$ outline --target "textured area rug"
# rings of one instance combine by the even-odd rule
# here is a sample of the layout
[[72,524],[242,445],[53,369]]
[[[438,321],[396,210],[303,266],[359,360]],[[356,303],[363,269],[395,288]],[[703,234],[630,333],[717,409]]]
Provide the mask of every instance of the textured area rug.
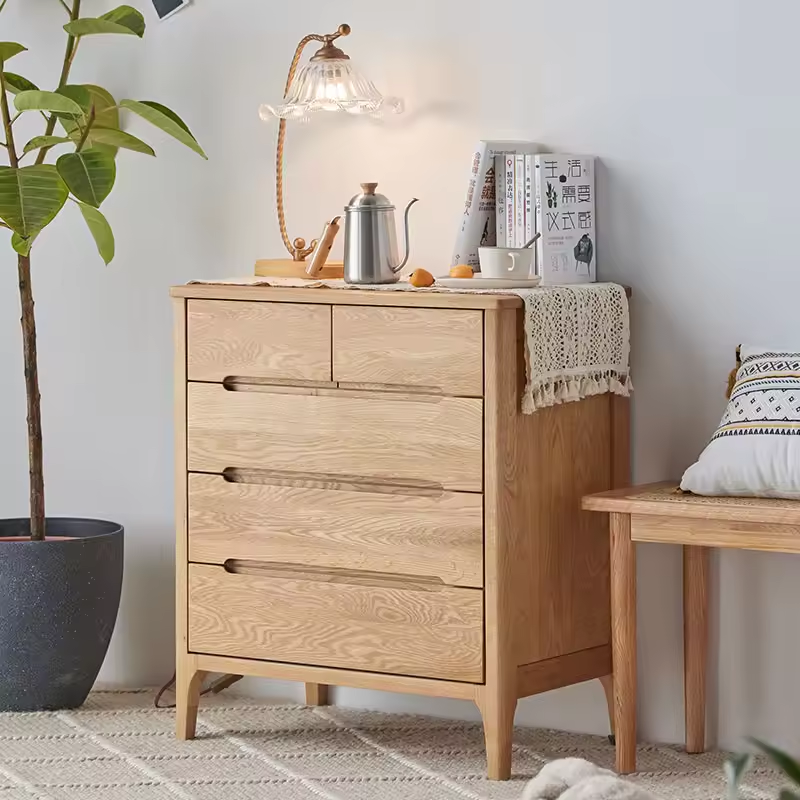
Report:
[[[215,800],[222,798],[249,800],[518,800],[525,782],[551,759],[578,755],[605,766],[613,765],[613,748],[601,737],[520,728],[514,733],[514,780],[495,784],[485,779],[482,732],[476,724],[344,709],[276,706],[223,695],[202,702],[197,741],[180,743],[173,736],[173,712],[152,709],[152,692],[94,693],[84,708],[73,712],[0,715],[0,800]],[[689,756],[674,747],[643,745],[639,751],[640,773],[632,778],[664,800],[724,800],[721,753]],[[760,761],[746,781],[745,797],[753,800],[775,800],[782,781]]]

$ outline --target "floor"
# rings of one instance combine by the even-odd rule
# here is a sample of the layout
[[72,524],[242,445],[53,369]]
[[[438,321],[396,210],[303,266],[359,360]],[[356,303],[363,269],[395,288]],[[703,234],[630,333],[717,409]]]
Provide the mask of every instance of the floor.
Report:
[[[220,696],[203,701],[198,727],[199,739],[182,743],[173,737],[173,712],[152,708],[153,692],[96,692],[80,711],[0,715],[0,800],[175,800],[215,800],[228,797],[245,800],[518,800],[524,785],[548,760],[577,754],[605,766],[613,765],[613,749],[603,737],[521,728],[515,732],[513,781],[495,784],[483,778],[484,760],[481,728],[470,723],[342,709],[266,705],[250,699]],[[724,800],[723,755],[716,753],[690,757],[673,747],[645,745],[639,751],[640,773],[633,779],[664,800]],[[783,781],[762,762],[758,762],[745,783],[744,797],[750,800],[775,800]]]

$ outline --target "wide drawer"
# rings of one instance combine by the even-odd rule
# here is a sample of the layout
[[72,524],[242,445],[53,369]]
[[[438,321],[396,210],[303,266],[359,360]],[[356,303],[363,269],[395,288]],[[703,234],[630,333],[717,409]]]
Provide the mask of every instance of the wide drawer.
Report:
[[322,382],[331,382],[331,307],[322,305],[212,300],[189,300],[187,314],[187,367],[189,380],[219,382],[230,379],[304,380]]
[[309,579],[301,575],[258,573],[233,574],[218,566],[189,564],[189,649],[193,652],[480,683],[483,679],[482,643],[482,590],[445,587],[374,586]]
[[447,394],[480,397],[483,393],[483,315],[481,311],[350,306],[335,306],[333,310],[333,379],[344,384],[374,384],[399,387],[418,387]]
[[275,391],[229,391],[220,384],[189,383],[188,390],[188,467],[190,471],[221,473],[226,469],[241,468],[354,477],[472,492],[482,491],[482,401],[477,399],[319,390],[322,394],[300,394]]
[[477,587],[483,586],[482,523],[482,495],[475,494],[413,490],[368,488],[363,485],[315,481],[311,476],[301,481],[267,476],[268,484],[233,483],[218,475],[189,474],[189,561],[222,564],[231,559],[293,564],[433,578],[450,585]]

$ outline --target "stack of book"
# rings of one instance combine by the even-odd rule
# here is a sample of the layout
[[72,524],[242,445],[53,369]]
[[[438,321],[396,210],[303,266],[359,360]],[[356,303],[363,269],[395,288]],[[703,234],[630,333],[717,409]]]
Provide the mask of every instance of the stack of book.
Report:
[[467,264],[479,270],[478,248],[485,246],[521,248],[541,231],[536,250],[536,269],[544,285],[591,282],[596,280],[596,251],[594,158],[580,155],[540,153],[537,144],[526,142],[481,141],[473,154],[466,201],[459,228],[452,264]]

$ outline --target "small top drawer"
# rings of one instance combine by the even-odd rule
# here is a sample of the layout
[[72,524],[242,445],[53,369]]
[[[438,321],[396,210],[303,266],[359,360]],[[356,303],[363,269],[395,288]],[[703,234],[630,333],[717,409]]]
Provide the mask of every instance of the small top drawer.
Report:
[[196,299],[188,301],[187,320],[188,380],[221,382],[227,378],[245,378],[331,381],[331,306],[321,305]]
[[346,306],[334,306],[333,311],[334,351],[333,362],[333,380],[345,384],[373,384],[402,387],[418,387],[452,395],[480,397],[483,393],[483,315],[481,311],[465,310]]

